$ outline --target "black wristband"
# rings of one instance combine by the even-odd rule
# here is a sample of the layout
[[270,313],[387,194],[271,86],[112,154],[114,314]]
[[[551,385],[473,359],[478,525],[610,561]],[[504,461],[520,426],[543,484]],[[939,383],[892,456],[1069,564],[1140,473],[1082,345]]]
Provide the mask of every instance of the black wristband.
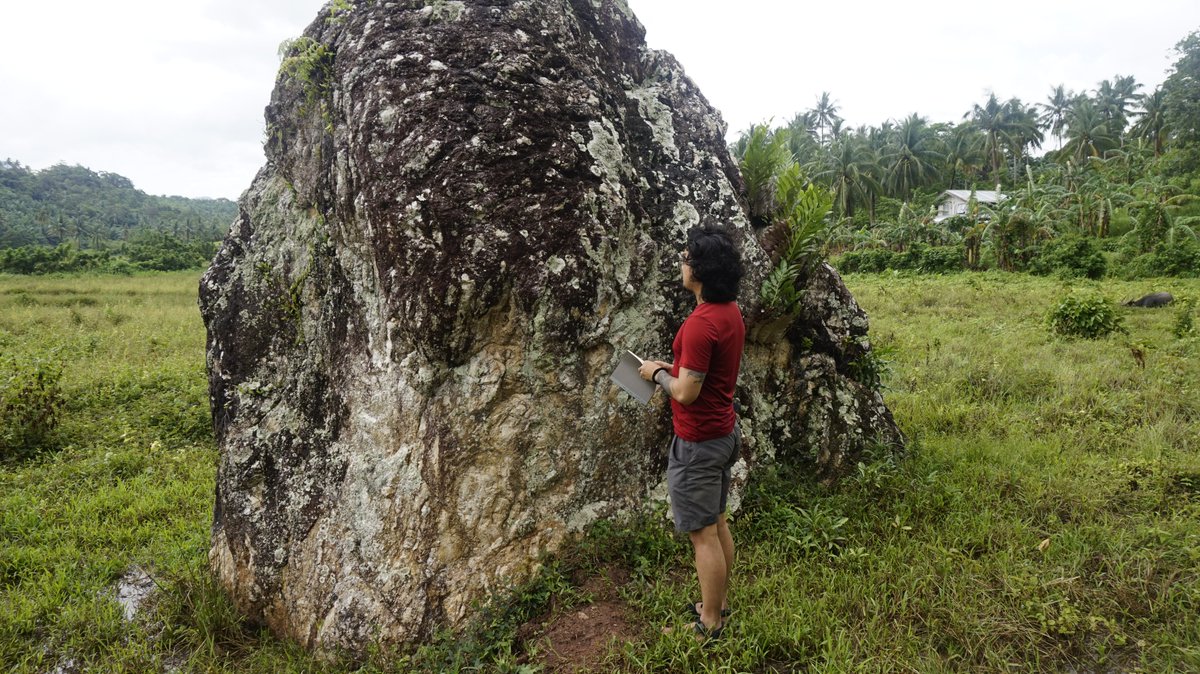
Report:
[[[652,375],[651,380],[656,383],[660,383],[657,380],[657,376],[659,372],[667,372],[670,377],[668,368],[662,367],[658,367]],[[663,384],[658,384],[660,385],[665,387],[667,386]]]

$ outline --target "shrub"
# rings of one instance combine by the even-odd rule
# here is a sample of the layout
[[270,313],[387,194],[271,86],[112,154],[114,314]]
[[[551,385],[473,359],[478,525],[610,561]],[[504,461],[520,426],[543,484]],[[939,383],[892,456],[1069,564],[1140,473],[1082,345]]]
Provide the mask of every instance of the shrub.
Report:
[[964,215],[956,215],[945,219],[941,223],[942,228],[957,235],[961,236],[974,227],[976,223],[973,219]]
[[885,249],[866,249],[844,253],[833,265],[843,273],[862,272],[881,272],[890,268],[894,268],[892,262],[894,255],[892,251]]
[[1047,318],[1047,322],[1052,332],[1065,336],[1093,339],[1099,338],[1115,332],[1125,332],[1122,322],[1122,318],[1104,297],[1094,292],[1082,292],[1067,296],[1051,311]]
[[891,259],[891,263],[890,268],[898,270],[917,270],[920,266],[921,257],[928,246],[920,243],[912,243],[906,250],[894,253]]
[[1036,227],[1029,213],[1025,211],[1017,211],[1004,218],[998,218],[993,228],[992,251],[1000,268],[1009,271],[1022,271],[1026,269],[1035,249],[1034,242]]
[[920,254],[919,270],[926,273],[945,273],[962,271],[964,268],[963,251],[960,246],[937,246],[928,248]]
[[860,272],[881,272],[887,270],[909,270],[927,273],[944,273],[964,270],[962,247],[956,246],[927,246],[916,242],[904,252],[896,252],[886,249],[869,249],[846,252],[832,264],[843,273]]
[[886,249],[875,249],[873,250],[863,251],[866,256],[866,263],[875,271],[883,271],[897,268],[898,264],[896,259],[898,254],[896,252]]
[[748,532],[750,536],[781,543],[801,555],[834,558],[843,550],[848,538],[846,528],[849,518],[834,508],[819,501],[811,503],[807,509],[794,503],[784,494],[760,493],[751,507],[747,508],[743,515],[748,519]]
[[72,266],[75,258],[74,249],[70,244],[64,243],[57,246],[29,246],[0,250],[0,272],[16,274],[43,274],[67,270]]
[[1152,252],[1136,256],[1125,265],[1124,274],[1127,278],[1141,278],[1159,276],[1200,277],[1200,243],[1190,239],[1181,239],[1173,245],[1161,241]]
[[62,367],[42,360],[34,360],[27,364],[20,364],[12,357],[0,364],[0,462],[28,457],[39,450],[52,448],[58,419],[58,413],[63,401],[59,382]]
[[849,251],[833,257],[829,260],[829,264],[843,274],[848,273],[860,272],[861,258],[862,251]]
[[880,341],[875,343],[874,347],[869,349],[864,348],[859,356],[848,363],[847,368],[852,378],[867,387],[878,390],[882,387],[882,382],[891,373],[891,363],[896,350],[895,345],[889,341]]
[[172,271],[187,269],[198,269],[206,267],[216,253],[217,243],[207,241],[185,241],[170,234],[159,232],[142,232],[127,242],[122,242],[111,248],[93,249],[79,249],[71,243],[49,246],[33,245],[0,250],[0,272],[15,274],[44,274],[94,271],[101,273],[126,274],[141,270]]
[[1068,277],[1085,277],[1091,279],[1099,279],[1104,276],[1107,268],[1107,261],[1096,242],[1093,238],[1070,234],[1051,240],[1042,246],[1030,263],[1030,272],[1043,275],[1056,274]]
[[0,272],[16,274],[45,274],[66,272],[104,270],[111,260],[111,251],[104,249],[79,249],[71,243],[63,243],[56,246],[33,245],[0,250]]
[[190,243],[168,234],[148,231],[125,244],[122,251],[133,265],[139,269],[159,271],[171,271],[206,267],[210,259],[204,255],[203,245]]
[[295,80],[302,86],[305,94],[305,104],[301,112],[312,110],[313,106],[329,95],[331,91],[332,66],[335,53],[325,45],[306,36],[285,41],[279,48],[279,54],[282,59],[279,73]]

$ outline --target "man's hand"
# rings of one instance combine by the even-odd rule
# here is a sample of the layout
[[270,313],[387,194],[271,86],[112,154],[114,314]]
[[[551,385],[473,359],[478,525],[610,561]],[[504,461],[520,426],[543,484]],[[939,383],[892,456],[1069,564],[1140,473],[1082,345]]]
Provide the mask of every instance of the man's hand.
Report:
[[644,380],[651,381],[654,373],[659,367],[665,367],[660,361],[644,360],[639,368],[639,374]]
[[651,381],[655,371],[660,368],[664,368],[670,372],[672,365],[663,361],[651,360],[644,360],[639,368],[640,376],[647,381]]

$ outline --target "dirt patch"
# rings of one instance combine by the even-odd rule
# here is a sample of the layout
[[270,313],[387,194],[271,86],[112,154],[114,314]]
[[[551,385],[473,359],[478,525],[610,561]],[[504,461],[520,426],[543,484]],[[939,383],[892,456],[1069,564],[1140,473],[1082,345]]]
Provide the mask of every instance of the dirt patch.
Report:
[[618,568],[610,568],[597,575],[585,579],[577,577],[573,579],[584,595],[592,597],[590,602],[567,608],[552,605],[548,613],[522,626],[520,632],[528,652],[533,652],[532,660],[541,665],[548,674],[573,674],[577,672],[602,671],[603,664],[612,646],[638,637],[643,626],[632,620],[630,606],[620,598],[619,588],[629,582],[629,572]]
[[582,592],[592,597],[594,601],[619,599],[619,589],[631,582],[631,574],[626,568],[616,566],[605,567],[599,574],[588,576],[581,572],[577,572],[572,578],[573,583],[580,588]]
[[535,642],[538,652],[537,656],[546,671],[563,674],[586,671],[598,671],[611,647],[638,636],[638,631],[627,617],[628,608],[624,603],[615,601],[602,601],[563,613],[547,624],[543,633]]

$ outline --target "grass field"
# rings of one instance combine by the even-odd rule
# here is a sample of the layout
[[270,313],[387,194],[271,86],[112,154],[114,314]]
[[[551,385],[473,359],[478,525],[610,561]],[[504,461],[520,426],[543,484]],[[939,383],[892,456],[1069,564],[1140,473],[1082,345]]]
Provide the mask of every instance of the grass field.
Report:
[[[548,646],[529,636],[530,627],[563,618],[594,600],[588,578],[618,568],[614,597],[636,634],[589,661],[595,671],[1031,672],[1200,672],[1200,337],[1173,335],[1178,310],[1120,310],[1129,333],[1088,342],[1050,336],[1042,319],[1072,282],[989,272],[941,277],[852,275],[846,281],[871,317],[873,339],[891,361],[885,397],[912,443],[908,457],[873,460],[831,489],[786,471],[763,472],[733,526],[739,553],[728,638],[702,650],[681,630],[663,635],[661,626],[686,627],[678,608],[697,595],[685,542],[653,523],[599,528],[533,582],[482,615],[477,629],[458,639],[445,638],[397,660],[374,657],[358,671],[538,671]],[[196,307],[197,272],[127,277],[0,278],[0,363],[12,370],[37,362],[62,369],[63,404],[53,450],[0,467],[0,671],[22,671],[353,672],[351,665],[322,663],[240,620],[205,572],[216,457],[208,420],[202,326]],[[111,588],[134,564],[148,570],[157,588],[134,623],[126,623]],[[1200,298],[1200,280],[1090,283],[1114,302],[1156,289]]]

